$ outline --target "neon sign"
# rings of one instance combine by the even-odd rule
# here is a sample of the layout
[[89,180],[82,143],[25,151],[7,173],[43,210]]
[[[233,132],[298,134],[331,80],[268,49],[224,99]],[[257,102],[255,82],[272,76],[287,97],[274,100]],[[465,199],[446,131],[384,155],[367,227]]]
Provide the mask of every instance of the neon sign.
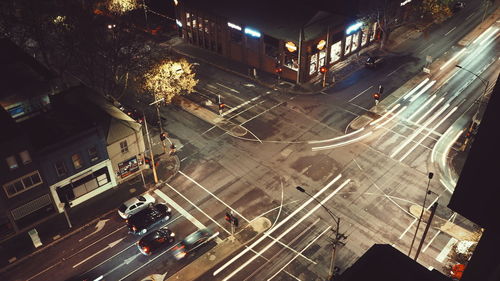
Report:
[[237,25],[230,22],[228,22],[227,25],[231,28],[241,31],[242,29],[241,27]]
[[246,34],[250,35],[250,36],[259,38],[261,37],[261,33],[258,31],[248,27],[245,27],[244,32]]
[[355,32],[360,29],[363,23],[361,22],[357,22],[349,26],[346,30],[346,34],[350,34],[354,32]]

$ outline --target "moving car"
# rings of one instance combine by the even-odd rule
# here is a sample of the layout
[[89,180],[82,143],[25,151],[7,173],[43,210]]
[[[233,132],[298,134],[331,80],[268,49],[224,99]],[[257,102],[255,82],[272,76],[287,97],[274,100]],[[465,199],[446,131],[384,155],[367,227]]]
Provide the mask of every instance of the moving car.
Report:
[[155,203],[155,198],[151,195],[147,193],[145,193],[145,194],[134,197],[126,201],[118,208],[118,212],[120,216],[124,219],[126,219],[132,215]]
[[213,233],[210,229],[201,229],[192,233],[183,239],[173,250],[173,256],[178,260],[179,260],[187,256],[191,252],[201,246],[208,242],[218,235],[218,233]]
[[156,205],[148,207],[133,215],[129,218],[126,221],[129,228],[129,232],[132,233],[142,235],[151,229],[159,223],[163,221],[168,221],[171,216],[171,209],[165,204],[156,204]]
[[160,249],[172,244],[175,240],[175,234],[170,230],[166,226],[150,233],[137,242],[137,246],[142,254],[146,255],[150,255],[154,253]]
[[365,65],[366,67],[371,68],[375,68],[382,64],[384,60],[380,57],[371,56],[366,60]]

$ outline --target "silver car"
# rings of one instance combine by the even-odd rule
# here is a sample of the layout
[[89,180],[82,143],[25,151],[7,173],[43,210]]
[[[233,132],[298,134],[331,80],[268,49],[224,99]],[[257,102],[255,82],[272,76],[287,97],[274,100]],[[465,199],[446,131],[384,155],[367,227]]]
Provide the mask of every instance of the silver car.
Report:
[[124,202],[118,209],[118,213],[123,219],[127,219],[128,218],[132,215],[155,203],[156,199],[151,195],[147,193],[140,195],[132,198]]

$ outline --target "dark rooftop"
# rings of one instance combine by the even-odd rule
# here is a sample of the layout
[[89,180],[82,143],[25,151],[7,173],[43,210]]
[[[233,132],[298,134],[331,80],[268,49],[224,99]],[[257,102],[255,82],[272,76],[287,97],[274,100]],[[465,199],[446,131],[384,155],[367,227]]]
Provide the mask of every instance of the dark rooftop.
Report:
[[334,4],[325,4],[327,1],[311,2],[293,2],[281,0],[258,0],[245,2],[241,1],[221,0],[206,1],[194,0],[184,0],[186,6],[226,18],[229,22],[254,28],[261,32],[278,39],[289,40],[297,42],[299,38],[299,32],[301,27],[305,27],[305,41],[315,38],[322,33],[326,32],[328,26],[333,28],[340,27],[349,22],[350,17],[340,11],[346,10],[347,1],[328,1]]

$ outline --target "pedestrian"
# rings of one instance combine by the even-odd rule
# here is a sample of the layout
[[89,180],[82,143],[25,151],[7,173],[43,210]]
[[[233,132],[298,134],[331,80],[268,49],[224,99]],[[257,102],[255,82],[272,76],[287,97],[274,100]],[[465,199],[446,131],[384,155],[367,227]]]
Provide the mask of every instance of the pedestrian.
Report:
[[169,155],[174,155],[176,152],[176,148],[174,144],[172,143],[170,146],[170,150]]

